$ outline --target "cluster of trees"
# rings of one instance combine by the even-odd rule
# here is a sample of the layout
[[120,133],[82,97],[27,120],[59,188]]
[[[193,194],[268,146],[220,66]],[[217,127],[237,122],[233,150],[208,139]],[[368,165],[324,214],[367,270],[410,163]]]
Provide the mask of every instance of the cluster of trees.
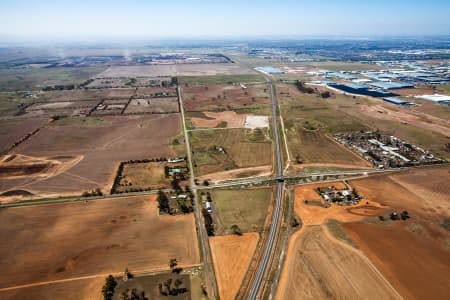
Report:
[[89,79],[83,82],[84,83],[79,84],[79,88],[85,88],[91,83],[95,80],[93,79]]
[[101,196],[103,196],[104,195],[102,191],[101,192],[100,188],[96,188],[95,190],[91,191],[86,191],[82,193],[82,197]]
[[105,279],[105,283],[103,287],[102,286],[102,291],[103,299],[106,300],[112,300],[114,293],[115,287],[117,286],[117,282],[116,281],[112,275],[110,275]]
[[136,288],[133,288],[131,291],[128,289],[121,293],[120,298],[122,300],[147,300],[150,299],[146,297],[145,292],[143,289],[140,293]]
[[41,129],[39,128],[38,128],[33,131],[29,133],[24,136],[19,140],[15,142],[8,148],[4,151],[2,152],[7,153],[11,150],[16,147],[20,144],[28,139],[35,134]]
[[169,199],[165,193],[161,190],[159,190],[158,194],[158,198],[157,198],[159,206],[159,211],[165,213],[170,214],[171,210],[170,206]]
[[206,210],[208,209],[203,208],[202,211],[205,223],[205,226],[208,236],[214,236],[215,234],[214,230],[214,226],[212,217],[208,211]]
[[301,81],[297,80],[295,83],[296,88],[300,91],[300,92],[310,94],[312,94],[316,91],[313,88],[307,87]]
[[178,278],[174,280],[170,278],[161,283],[158,284],[158,288],[160,295],[167,296],[175,296],[186,293],[188,291],[186,287],[181,287],[183,284],[182,280],[178,279]]
[[67,85],[61,85],[47,86],[42,89],[43,91],[47,91],[64,90],[71,90],[75,89],[75,85],[73,84],[69,84]]
[[[180,212],[186,214],[193,212],[194,209],[192,200],[193,196],[192,191],[186,186],[185,191],[187,198],[176,198],[176,201],[171,202],[165,193],[161,190],[159,190],[157,199],[159,206],[160,213],[166,213],[172,215],[174,215]],[[176,190],[177,195],[183,192],[180,186],[180,190]],[[172,207],[175,205],[177,207]]]

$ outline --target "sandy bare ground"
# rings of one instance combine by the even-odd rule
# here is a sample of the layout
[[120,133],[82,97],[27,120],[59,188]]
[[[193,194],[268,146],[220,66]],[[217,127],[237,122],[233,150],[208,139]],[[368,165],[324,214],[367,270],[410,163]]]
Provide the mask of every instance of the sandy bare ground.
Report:
[[334,239],[327,233],[324,226],[308,226],[300,232],[292,237],[289,253],[278,289],[276,299],[323,299],[327,298],[334,299],[401,299],[397,293],[364,255],[360,251]]
[[9,241],[0,245],[0,266],[4,271],[0,278],[0,289],[42,282],[49,282],[81,277],[123,272],[126,266],[132,271],[157,271],[169,269],[168,262],[171,258],[177,258],[181,267],[198,264],[200,260],[194,218],[193,214],[176,216],[158,215],[156,196],[138,196],[83,202],[2,209],[0,213],[0,221],[3,225],[0,229],[0,237]]
[[226,122],[226,128],[243,128],[245,123],[246,115],[244,114],[238,114],[234,111],[212,112],[206,111],[202,113],[209,118],[214,118],[212,119],[207,119],[195,117],[191,119],[195,127],[202,128],[213,128],[217,126],[222,122]]
[[257,245],[259,237],[259,233],[246,233],[241,236],[233,235],[210,237],[210,243],[220,297],[222,300],[234,299],[239,289],[243,279],[251,261]]
[[425,227],[415,221],[415,220],[404,222],[397,222],[393,224],[383,226],[379,225],[362,223],[344,224],[344,227],[354,241],[360,246],[362,250],[405,299],[448,299],[450,295],[449,287],[450,283],[450,250],[445,244],[437,242],[436,235],[442,230],[439,226],[431,227]]
[[[341,206],[334,204],[328,208],[307,204],[305,204],[304,200],[312,200],[321,201],[322,199],[320,195],[315,190],[315,188],[320,187],[334,186],[340,189],[345,188],[345,185],[341,182],[333,182],[329,183],[324,183],[300,186],[295,189],[294,211],[301,218],[304,225],[318,225],[325,224],[327,220],[332,219],[342,222],[352,222],[359,221],[368,216],[380,214],[387,208],[368,198],[363,200],[358,204],[350,207],[346,206]],[[358,188],[359,193],[361,193]]]
[[262,166],[247,168],[243,168],[232,170],[220,172],[209,174],[202,176],[197,177],[200,181],[206,179],[214,183],[219,183],[226,180],[230,179],[234,179],[242,177],[248,178],[246,177],[263,176],[268,176],[272,174],[272,166],[268,165],[269,166]]
[[430,115],[423,114],[419,116],[401,110],[397,111],[391,110],[381,105],[367,106],[369,105],[360,105],[359,107],[361,112],[367,115],[378,119],[396,121],[401,123],[405,123],[439,133],[445,136],[450,136],[450,122]]

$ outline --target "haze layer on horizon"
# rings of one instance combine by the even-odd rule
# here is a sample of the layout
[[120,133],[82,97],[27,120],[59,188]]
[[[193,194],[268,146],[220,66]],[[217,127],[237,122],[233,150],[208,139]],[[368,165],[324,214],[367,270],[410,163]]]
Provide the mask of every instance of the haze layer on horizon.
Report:
[[208,1],[204,0],[190,1],[173,0],[169,1],[141,1],[95,0],[61,1],[43,0],[38,1],[16,0],[2,0],[0,4],[0,35],[30,38],[40,38],[63,37],[67,39],[89,37],[151,37],[158,38],[183,37],[188,38],[266,36],[335,36],[446,35],[450,34],[450,1],[433,0],[425,1],[412,0],[382,1],[333,0],[317,1],[275,1],[261,0],[239,1],[235,0],[219,1]]

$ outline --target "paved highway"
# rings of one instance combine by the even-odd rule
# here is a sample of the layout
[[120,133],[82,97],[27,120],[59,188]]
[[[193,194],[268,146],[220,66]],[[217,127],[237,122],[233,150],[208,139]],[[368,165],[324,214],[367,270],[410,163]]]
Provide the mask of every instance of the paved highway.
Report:
[[283,167],[279,134],[278,130],[277,113],[277,108],[275,90],[272,80],[266,77],[270,86],[272,107],[273,133],[275,141],[276,173],[278,178],[274,212],[268,238],[263,254],[252,285],[249,291],[248,299],[253,300],[257,298],[261,291],[261,288],[264,287],[263,283],[264,279],[270,259],[275,249],[275,242],[279,229],[280,220],[284,186],[283,171]]

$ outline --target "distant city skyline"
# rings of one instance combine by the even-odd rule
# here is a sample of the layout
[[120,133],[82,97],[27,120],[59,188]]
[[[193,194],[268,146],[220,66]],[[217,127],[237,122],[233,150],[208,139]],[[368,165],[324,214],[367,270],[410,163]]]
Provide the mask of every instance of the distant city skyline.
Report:
[[48,0],[33,1],[19,0],[1,0],[0,5],[0,38],[9,37],[17,37],[37,39],[47,39],[55,37],[73,39],[98,37],[115,38],[198,38],[269,37],[324,36],[333,37],[411,35],[450,35],[450,1],[431,0],[427,1],[410,0],[386,1],[357,1],[353,0],[335,1],[277,1],[257,0],[244,1],[186,1],[174,0],[170,2],[101,0],[56,1]]

